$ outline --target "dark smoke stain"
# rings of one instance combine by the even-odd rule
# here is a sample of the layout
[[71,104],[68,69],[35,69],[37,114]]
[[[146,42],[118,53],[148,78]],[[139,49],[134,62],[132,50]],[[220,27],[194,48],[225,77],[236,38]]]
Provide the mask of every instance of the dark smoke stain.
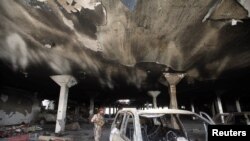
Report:
[[249,47],[250,43],[250,25],[249,27],[250,21],[248,20],[242,20],[244,21],[243,23],[239,23],[235,26],[232,26],[229,24],[221,29],[219,35],[219,39],[222,41],[217,45],[220,47],[220,49],[213,53],[218,56],[214,57],[218,60],[221,60],[223,56],[229,56],[230,58],[230,62],[227,67],[227,68],[232,69],[248,67],[250,66],[250,59],[249,61],[250,55]]
[[[150,1],[138,0],[136,10],[132,12],[120,7],[121,1],[115,1],[111,0],[102,2],[106,3],[105,7],[112,12],[116,12],[114,9],[121,12],[117,14],[123,21],[118,21],[126,24],[124,26],[125,30],[124,39],[126,44],[122,51],[130,50],[137,63],[146,59],[151,61],[164,60],[167,53],[165,51],[169,42],[173,41],[184,57],[184,62],[183,67],[185,70],[195,68],[199,70],[202,77],[204,76],[209,77],[214,71],[210,72],[206,68],[206,64],[222,60],[226,56],[232,57],[248,51],[249,39],[249,35],[248,31],[249,27],[245,23],[243,28],[239,28],[240,24],[235,27],[226,26],[221,29],[216,29],[210,26],[208,22],[203,23],[201,22],[211,5],[206,5],[199,11],[191,12],[191,9],[200,6],[193,0],[185,1],[187,2],[171,0],[169,8],[165,8],[167,2],[163,1]],[[29,51],[38,56],[36,61],[30,65],[41,65],[41,69],[47,63],[53,60],[53,56],[60,56],[58,60],[62,60],[70,63],[70,67],[82,70],[81,65],[85,65],[85,59],[82,58],[82,62],[77,62],[74,58],[79,58],[86,54],[86,58],[92,61],[91,63],[97,66],[97,70],[102,75],[103,79],[110,79],[109,76],[115,80],[110,80],[118,83],[119,77],[126,80],[127,75],[133,75],[133,71],[126,73],[126,69],[119,71],[121,62],[111,63],[113,55],[105,58],[99,56],[91,51],[87,51],[87,49],[79,49],[83,46],[79,43],[73,45],[74,37],[74,32],[69,27],[65,25],[61,17],[48,5],[41,3],[35,3],[30,6],[20,4],[30,15],[45,25],[59,31],[64,34],[59,35],[51,31],[44,30],[39,27],[35,27],[24,19],[24,17],[19,17],[15,19],[10,19],[7,15],[7,11],[3,11],[0,7],[1,15],[19,25],[20,29],[33,29],[24,33],[29,35],[41,43],[41,45],[55,43],[56,47],[52,49],[47,49],[41,48],[22,33],[16,32],[22,35],[29,47]],[[97,39],[97,26],[105,24],[106,20],[102,5],[98,5],[95,10],[83,9],[79,12],[68,14],[66,10],[59,6],[63,16],[72,21],[76,30],[93,39]],[[214,44],[208,41],[208,46],[204,45],[198,52],[192,56],[192,50],[207,36],[207,32],[213,30],[220,31],[219,36],[220,43]],[[0,23],[1,31],[9,32],[16,29],[5,28],[5,23]],[[179,57],[174,54],[170,54],[175,57],[170,64],[177,67]],[[42,9],[37,9],[32,6],[40,6]],[[209,45],[217,46],[210,50]],[[71,58],[65,55],[70,53],[73,57]],[[57,49],[62,52],[61,54],[54,50]],[[107,30],[113,30],[112,27],[108,27]],[[57,45],[62,45],[60,49]],[[112,74],[108,75],[112,69]],[[107,63],[111,66],[106,67]],[[111,45],[115,44],[113,40]],[[83,69],[88,71],[87,67]],[[125,14],[126,18],[122,19]],[[111,51],[113,54],[118,53]],[[73,48],[71,51],[69,48]]]
[[231,24],[229,23],[221,29],[219,34],[219,38],[222,42],[221,41],[220,46],[222,46],[221,50],[218,51],[221,52],[227,52],[233,55],[234,54],[240,54],[244,52],[249,51],[250,37],[250,20],[243,20],[243,23],[239,23],[235,26],[231,26]]
[[197,43],[204,38],[205,35],[206,37],[206,32],[205,32],[207,25],[206,23],[193,23],[195,24],[188,25],[186,29],[185,29],[180,33],[179,38],[182,50],[184,53],[186,58],[187,56],[188,58],[191,49],[192,50],[195,46],[196,48]]
[[105,10],[102,4],[101,4],[99,5],[96,7],[95,6],[95,10],[85,9],[83,8],[80,12],[82,17],[85,17],[89,22],[94,24],[100,26],[104,24],[105,24],[106,16],[104,12],[102,11]]
[[94,25],[93,21],[90,21],[93,19],[89,19],[89,18],[85,16],[84,12],[80,12],[75,13],[75,14],[78,19],[79,23],[75,24],[76,29],[78,29],[78,31],[84,33],[90,37],[94,39],[96,39],[96,35],[95,34],[97,30],[97,28],[95,24]]
[[[67,33],[71,33],[71,31],[63,22],[60,18],[58,14],[58,13],[55,12],[54,9],[52,9],[51,5],[47,4],[42,2],[30,1],[30,6],[24,5],[21,6],[28,11],[28,13],[36,19],[43,23],[49,27],[53,27],[55,29],[63,31]],[[35,6],[38,6],[42,8],[35,8]],[[19,3],[20,5],[22,4],[20,3]]]

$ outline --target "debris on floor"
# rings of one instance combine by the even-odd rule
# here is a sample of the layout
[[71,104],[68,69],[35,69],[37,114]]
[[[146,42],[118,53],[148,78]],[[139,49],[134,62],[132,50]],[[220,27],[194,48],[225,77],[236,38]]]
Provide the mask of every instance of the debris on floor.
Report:
[[0,138],[1,140],[14,141],[35,141],[37,140],[39,135],[43,133],[40,132],[43,130],[40,126],[34,125],[29,125],[27,124],[23,123],[19,125],[6,126],[0,127]]
[[73,141],[73,139],[68,137],[62,137],[48,136],[39,136],[38,140],[41,141]]
[[[0,141],[48,141],[50,138],[50,141],[55,141],[53,140],[60,141],[89,141],[94,140],[93,133],[93,124],[91,124],[83,122],[73,122],[71,123],[66,125],[66,129],[68,125],[72,126],[63,133],[59,135],[55,133],[54,132],[55,124],[52,124],[48,123],[42,126],[33,125],[31,126],[27,126],[27,129],[23,130],[25,132],[9,134],[6,133],[10,133],[8,129],[16,129],[21,125],[11,126],[1,126],[0,129]],[[106,125],[103,129],[103,135],[101,141],[108,141],[109,137],[110,129],[110,125]]]
[[65,128],[67,130],[80,130],[81,128],[80,129],[80,124],[77,122],[73,122],[68,124],[67,124]]

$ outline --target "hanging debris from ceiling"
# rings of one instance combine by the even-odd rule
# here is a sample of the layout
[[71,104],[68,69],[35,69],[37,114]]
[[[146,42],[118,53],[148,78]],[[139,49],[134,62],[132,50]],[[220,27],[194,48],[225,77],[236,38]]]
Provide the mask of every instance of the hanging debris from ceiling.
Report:
[[95,6],[96,7],[99,5],[101,5],[101,2],[97,2],[96,0],[58,0],[58,1],[65,9],[68,13],[80,12],[82,9],[83,8],[89,9],[91,10],[95,10]]

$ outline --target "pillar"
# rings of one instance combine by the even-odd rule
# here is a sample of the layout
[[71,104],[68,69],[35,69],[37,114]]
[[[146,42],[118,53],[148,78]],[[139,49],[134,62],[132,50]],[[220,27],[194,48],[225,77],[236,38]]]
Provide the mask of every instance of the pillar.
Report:
[[76,79],[72,76],[68,75],[53,75],[55,76],[51,76],[51,79],[55,81],[61,88],[60,89],[60,93],[58,106],[57,117],[56,124],[55,133],[60,133],[64,131],[65,130],[66,118],[67,103],[68,99],[68,94],[69,88],[77,84],[77,83]]
[[149,108],[149,103],[147,101],[146,106],[147,111]]
[[[75,108],[75,113],[74,118],[77,118],[80,116],[80,107],[78,106],[76,107]],[[74,119],[74,120],[75,120],[76,119]]]
[[[223,114],[223,108],[220,96],[217,96],[216,99],[216,104],[217,110],[219,114]],[[224,123],[224,116],[220,116],[221,118],[221,122]]]
[[[236,102],[236,106],[237,112],[242,112],[242,111],[239,99],[237,99]],[[248,117],[249,116],[245,114],[244,116],[246,120],[247,125],[250,125],[250,121]]]
[[[191,102],[191,110],[194,114],[195,113],[195,109],[194,104],[195,103]],[[192,119],[195,120],[195,117],[193,115]]]
[[216,109],[215,111],[216,107],[215,109],[215,103],[213,101],[211,106],[212,110],[212,114],[214,118],[216,115]]
[[239,100],[238,98],[236,101],[236,106],[237,112],[242,112]]
[[91,118],[94,113],[94,98],[90,98],[90,105],[89,114],[89,118],[90,116]]
[[109,118],[111,118],[111,105],[109,105]]
[[157,98],[160,93],[160,91],[148,91],[148,95],[150,95],[152,97],[153,101],[153,106],[156,110],[157,106]]
[[[178,106],[176,92],[176,86],[185,75],[183,74],[185,73],[163,73],[163,74],[167,81],[169,85],[170,102],[170,106],[169,104],[170,109],[178,109]],[[172,115],[171,117],[171,121],[172,127],[176,128],[177,130],[179,127],[176,120]]]
[[191,104],[191,111],[195,113],[195,109],[193,101]]
[[176,94],[176,86],[184,76],[184,74],[182,73],[163,73],[169,85],[170,102],[170,109],[178,109],[177,97]]
[[117,108],[113,107],[114,115],[116,115],[116,109]]

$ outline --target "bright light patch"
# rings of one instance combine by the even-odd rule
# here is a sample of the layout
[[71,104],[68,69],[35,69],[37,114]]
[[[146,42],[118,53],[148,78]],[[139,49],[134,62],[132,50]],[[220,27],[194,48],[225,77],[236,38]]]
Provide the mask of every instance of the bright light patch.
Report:
[[124,104],[129,104],[130,102],[130,100],[128,99],[122,99],[118,100],[119,103]]
[[55,106],[53,105],[55,105],[53,100],[50,100],[46,99],[42,101],[42,106],[44,106],[46,110],[54,110],[55,108]]

